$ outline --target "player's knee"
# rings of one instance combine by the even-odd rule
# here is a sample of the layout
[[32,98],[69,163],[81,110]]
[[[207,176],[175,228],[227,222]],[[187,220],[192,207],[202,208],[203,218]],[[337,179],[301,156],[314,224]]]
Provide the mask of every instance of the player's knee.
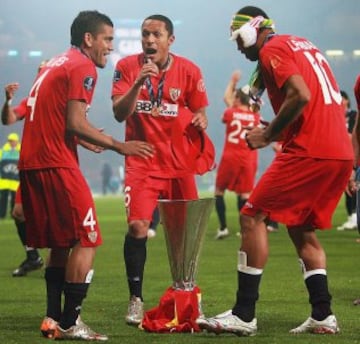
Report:
[[25,220],[25,219],[23,211],[22,206],[18,206],[16,203],[12,211],[12,216],[15,221],[20,222],[24,222]]
[[147,237],[147,233],[150,223],[150,221],[142,220],[134,220],[129,223],[128,231],[129,235],[135,238],[138,238]]

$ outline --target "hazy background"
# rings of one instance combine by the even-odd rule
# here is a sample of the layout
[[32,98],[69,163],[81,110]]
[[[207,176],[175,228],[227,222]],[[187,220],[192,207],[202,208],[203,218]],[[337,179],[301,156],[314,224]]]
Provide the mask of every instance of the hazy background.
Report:
[[[18,81],[21,85],[16,101],[26,96],[40,61],[62,52],[69,47],[70,33],[70,25],[79,11],[96,9],[110,16],[114,23],[116,30],[115,51],[112,59],[104,70],[99,70],[98,82],[89,118],[92,123],[118,138],[123,138],[124,127],[113,119],[110,97],[112,75],[115,61],[120,57],[136,51],[140,48],[138,38],[141,22],[148,15],[159,13],[169,16],[175,24],[175,34],[176,38],[172,51],[189,58],[199,65],[203,72],[208,92],[210,104],[208,109],[209,125],[208,131],[217,148],[217,160],[220,158],[224,136],[224,128],[220,121],[220,117],[224,109],[222,98],[225,86],[233,70],[240,69],[243,73],[243,85],[247,82],[249,75],[255,65],[244,58],[236,49],[235,43],[229,41],[229,25],[232,14],[242,7],[248,5],[260,6],[275,21],[277,32],[294,34],[307,37],[324,52],[329,49],[343,49],[344,56],[328,58],[341,88],[349,93],[354,108],[353,86],[356,77],[360,72],[360,57],[353,56],[353,50],[360,49],[360,1],[356,0],[275,0],[244,1],[224,0],[158,0],[148,1],[133,0],[128,2],[123,0],[66,0],[62,1],[44,0],[1,0],[0,13],[0,77],[2,89],[7,82]],[[110,162],[116,174],[123,158],[109,151],[96,156],[80,148],[81,166],[93,190],[98,191],[100,187],[100,171],[104,162]],[[22,122],[11,127],[0,126],[0,144],[5,143],[7,133],[14,131],[22,133]],[[271,149],[266,149],[260,153],[260,175],[272,158]],[[213,173],[198,180],[201,187],[207,187],[213,183]],[[263,117],[270,120],[273,115],[266,97],[266,103],[262,110]]]

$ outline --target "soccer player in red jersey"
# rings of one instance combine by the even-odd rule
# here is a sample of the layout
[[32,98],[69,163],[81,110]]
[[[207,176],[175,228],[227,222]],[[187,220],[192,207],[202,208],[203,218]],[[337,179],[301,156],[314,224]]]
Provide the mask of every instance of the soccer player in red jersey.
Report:
[[195,172],[203,173],[211,167],[213,161],[205,161],[199,172],[199,151],[193,147],[193,143],[200,140],[205,151],[213,145],[207,141],[205,131],[208,123],[205,109],[208,103],[203,77],[199,67],[187,59],[174,54],[169,51],[175,39],[172,20],[162,15],[151,15],[144,20],[141,27],[143,52],[119,60],[115,68],[112,93],[114,115],[117,120],[126,123],[126,140],[145,140],[155,146],[154,158],[146,160],[133,157],[125,157],[125,202],[128,220],[128,230],[124,244],[124,256],[130,296],[128,312],[125,319],[128,324],[138,325],[143,317],[143,297],[142,292],[143,274],[146,257],[146,245],[148,228],[159,197],[169,199],[197,199],[198,195],[195,180]]
[[[93,200],[89,187],[79,168],[77,146],[79,140],[83,142],[92,150],[109,149],[124,155],[135,154],[139,159],[152,158],[152,146],[145,142],[137,141],[123,143],[101,132],[87,120],[87,115],[92,99],[97,78],[96,67],[105,68],[107,57],[113,49],[113,24],[109,17],[97,11],[81,11],[71,25],[71,48],[48,61],[36,78],[28,96],[27,105],[31,110],[25,120],[19,166],[24,213],[27,223],[27,244],[31,246],[51,248],[45,274],[47,293],[47,307],[46,316],[41,326],[41,330],[44,336],[59,339],[107,340],[107,336],[96,333],[83,323],[79,316],[83,300],[86,296],[93,274],[93,265],[96,249],[102,242]],[[64,304],[62,308],[62,293],[64,293]]]
[[[40,256],[38,250],[32,247],[26,246],[26,224],[23,212],[20,184],[16,192],[14,208],[12,210],[12,216],[16,225],[19,238],[26,251],[26,259],[13,271],[12,275],[15,277],[19,277],[26,276],[28,272],[41,268],[44,265],[43,260]],[[29,108],[26,106],[27,98],[23,99],[17,106],[10,106],[13,100],[15,93],[19,87],[19,83],[10,83],[5,86],[5,102],[2,108],[1,117],[2,124],[7,125],[12,125],[18,121],[23,120],[27,113]],[[43,64],[40,64],[38,72],[39,72]]]
[[240,220],[241,230],[241,245],[238,255],[238,286],[235,305],[232,309],[215,317],[199,321],[199,325],[203,328],[216,333],[229,332],[244,336],[257,334],[257,321],[255,317],[255,308],[259,295],[260,280],[266,263],[269,251],[267,233],[264,221],[268,218],[285,224],[300,260],[312,310],[310,316],[304,323],[289,332],[296,334],[308,332],[313,333],[336,334],[339,330],[337,321],[331,309],[331,296],[328,289],[326,269],[326,255],[315,233],[315,229],[331,228],[331,217],[350,177],[353,161],[353,151],[347,134],[341,100],[340,90],[329,65],[322,53],[309,40],[291,35],[275,35],[273,22],[260,8],[248,6],[241,9],[233,16],[231,28],[231,38],[236,41],[238,50],[252,61],[259,61],[250,91],[255,99],[266,89],[276,116],[265,128],[255,127],[247,132],[247,143],[254,149],[265,147],[275,141],[281,140],[283,144],[282,152],[278,154],[257,183],[248,201],[241,210]]
[[216,210],[220,224],[220,227],[217,232],[215,239],[221,239],[229,235],[229,231],[226,222],[226,210],[224,198],[224,194],[226,190],[234,191],[237,195],[237,205],[239,212],[246,202],[254,186],[258,160],[258,152],[249,148],[245,139],[248,128],[260,125],[260,113],[251,111],[249,105],[250,100],[248,95],[239,88],[235,93],[235,98],[232,106],[227,108],[222,117],[222,122],[226,125],[225,141],[221,158],[217,171],[215,186]]

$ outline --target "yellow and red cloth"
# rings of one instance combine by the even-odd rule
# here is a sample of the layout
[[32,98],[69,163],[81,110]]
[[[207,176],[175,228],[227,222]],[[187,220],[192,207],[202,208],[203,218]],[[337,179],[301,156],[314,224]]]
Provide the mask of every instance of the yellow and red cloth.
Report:
[[158,306],[145,312],[143,320],[141,325],[143,329],[149,332],[166,333],[195,332],[200,332],[200,327],[196,324],[196,320],[199,316],[201,311],[201,292],[199,288],[195,286],[193,290],[189,291],[175,289],[171,287],[167,289],[160,299]]

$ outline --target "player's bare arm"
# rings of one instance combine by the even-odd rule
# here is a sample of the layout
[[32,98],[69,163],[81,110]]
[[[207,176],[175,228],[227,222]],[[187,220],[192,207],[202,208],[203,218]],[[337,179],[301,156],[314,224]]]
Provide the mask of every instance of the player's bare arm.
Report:
[[105,149],[109,149],[123,155],[137,155],[144,158],[153,157],[153,146],[145,142],[139,141],[120,142],[110,136],[103,133],[96,128],[92,126],[90,122],[86,118],[87,103],[79,101],[72,100],[68,102],[67,111],[67,119],[66,123],[68,131],[77,136],[81,140],[85,141],[91,144],[99,146]]
[[199,131],[204,130],[206,129],[208,125],[208,121],[205,108],[201,108],[195,112],[192,121],[192,123]]
[[137,100],[142,86],[147,77],[155,76],[160,72],[156,64],[149,60],[145,63],[144,63],[140,72],[133,84],[125,95],[121,96],[113,96],[113,110],[116,121],[123,122],[127,118],[134,113]]
[[19,87],[19,83],[10,83],[5,86],[5,102],[2,108],[1,116],[1,120],[3,125],[10,125],[18,121],[20,118],[11,106],[11,104],[15,94]]
[[235,70],[232,74],[228,84],[227,85],[225,89],[224,95],[223,99],[227,107],[231,107],[233,105],[235,98],[236,87],[241,78],[241,71],[239,70]]
[[311,96],[308,88],[302,77],[299,75],[292,75],[285,83],[283,87],[285,92],[285,99],[280,108],[278,113],[266,128],[256,128],[249,130],[246,137],[249,147],[255,149],[264,147],[268,145],[272,142],[280,139],[285,128],[286,128],[301,115],[304,108],[309,101]]

